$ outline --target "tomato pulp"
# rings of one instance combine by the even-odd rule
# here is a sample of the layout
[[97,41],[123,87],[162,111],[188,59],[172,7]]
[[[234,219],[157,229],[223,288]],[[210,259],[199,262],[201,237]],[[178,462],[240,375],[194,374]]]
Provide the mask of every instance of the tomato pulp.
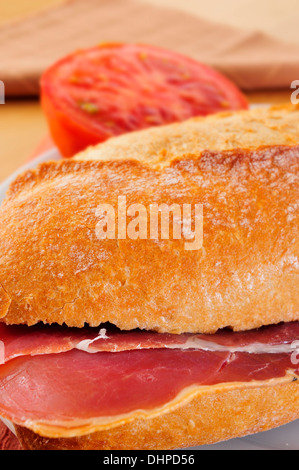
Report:
[[184,120],[194,116],[202,116],[220,111],[246,109],[248,104],[243,94],[232,82],[218,72],[207,66],[175,52],[147,45],[125,44],[105,44],[92,48],[75,52],[59,61],[44,72],[41,81],[41,95],[42,105],[48,120],[53,139],[63,156],[69,157],[89,146],[104,141],[108,138],[127,132]]

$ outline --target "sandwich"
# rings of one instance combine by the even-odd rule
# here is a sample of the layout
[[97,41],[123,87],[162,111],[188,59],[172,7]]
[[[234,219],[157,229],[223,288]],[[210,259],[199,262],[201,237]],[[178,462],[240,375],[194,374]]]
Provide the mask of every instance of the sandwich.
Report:
[[[18,176],[11,185],[0,211],[0,415],[12,424],[24,449],[172,449],[213,443],[270,429],[299,418],[299,305],[298,292],[299,106],[294,105],[225,113],[130,133],[89,148],[72,159],[48,162]],[[161,225],[153,234],[148,223],[141,237],[141,205],[147,209],[165,204],[170,209],[173,225],[168,238],[163,236]],[[192,205],[191,226],[180,237],[175,235],[175,208]],[[190,249],[196,226],[195,204],[202,207],[201,243]],[[120,202],[126,201],[126,231],[120,235]],[[115,218],[108,228],[108,204]]]

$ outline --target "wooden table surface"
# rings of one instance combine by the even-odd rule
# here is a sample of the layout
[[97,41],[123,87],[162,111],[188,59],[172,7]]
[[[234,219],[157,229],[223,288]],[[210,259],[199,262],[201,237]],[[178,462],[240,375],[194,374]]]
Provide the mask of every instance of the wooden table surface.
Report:
[[[294,23],[294,30],[290,27],[286,28],[287,18],[293,12],[298,9],[298,0],[252,0],[211,0],[207,2],[203,0],[191,0],[187,2],[183,0],[135,0],[142,2],[154,3],[165,6],[171,6],[191,12],[213,20],[240,26],[249,29],[259,28],[278,37],[283,37],[294,42],[299,42],[298,22]],[[39,104],[38,100],[6,100],[5,104],[0,106],[0,139],[1,144],[0,163],[0,182],[27,160],[41,140],[47,133],[47,125]],[[0,25],[8,21],[23,18],[27,15],[38,11],[42,8],[59,4],[63,0],[45,0],[41,2],[37,0],[15,0],[11,2],[0,2]],[[247,95],[251,103],[282,103],[290,100],[290,90],[253,93]]]

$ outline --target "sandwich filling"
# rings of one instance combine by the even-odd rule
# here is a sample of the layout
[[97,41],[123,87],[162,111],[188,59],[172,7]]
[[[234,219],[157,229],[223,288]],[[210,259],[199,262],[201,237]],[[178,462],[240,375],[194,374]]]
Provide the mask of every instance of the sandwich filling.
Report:
[[110,325],[104,325],[101,329],[85,327],[81,329],[58,326],[37,325],[32,327],[0,325],[0,337],[2,348],[0,371],[0,415],[19,425],[25,426],[42,435],[49,437],[70,437],[110,428],[138,418],[149,418],[169,412],[198,395],[223,390],[250,387],[269,386],[296,380],[299,373],[298,347],[299,335],[299,322],[289,322],[244,332],[233,332],[229,330],[221,330],[214,334],[167,334],[136,330],[132,331],[121,331]]

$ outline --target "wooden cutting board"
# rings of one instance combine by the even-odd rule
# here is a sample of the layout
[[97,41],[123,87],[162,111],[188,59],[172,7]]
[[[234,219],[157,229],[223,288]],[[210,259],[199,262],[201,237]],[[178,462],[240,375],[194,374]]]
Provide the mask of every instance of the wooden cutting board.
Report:
[[133,0],[69,0],[27,19],[2,26],[0,30],[0,80],[4,81],[7,95],[15,96],[26,95],[37,95],[39,91],[39,78],[43,70],[60,57],[76,49],[90,46],[101,42],[122,41],[148,43],[175,50],[193,57],[213,66],[228,76],[245,90],[262,89],[271,89],[290,86],[290,82],[299,77],[299,45],[289,45],[262,32],[243,29],[209,21],[198,16]]

